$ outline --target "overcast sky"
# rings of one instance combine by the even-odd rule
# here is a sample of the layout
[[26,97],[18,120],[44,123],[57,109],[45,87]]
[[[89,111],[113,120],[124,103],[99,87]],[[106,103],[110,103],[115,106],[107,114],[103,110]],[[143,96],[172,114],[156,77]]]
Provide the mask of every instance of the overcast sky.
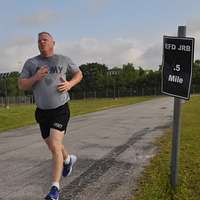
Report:
[[108,67],[120,66],[129,62],[133,63],[136,66],[140,66],[145,69],[151,69],[156,70],[162,61],[162,49],[163,35],[176,36],[178,25],[187,25],[187,36],[195,37],[195,59],[200,59],[200,1],[198,0],[153,0],[149,1],[141,0],[31,0],[1,0],[0,15],[0,22],[1,26],[0,37],[0,72],[7,72],[15,70],[20,71],[22,66],[27,58],[32,57],[38,54],[37,41],[37,33],[43,31],[48,31],[54,36],[56,43],[55,52],[70,56],[74,62],[79,65],[91,62],[105,63]]

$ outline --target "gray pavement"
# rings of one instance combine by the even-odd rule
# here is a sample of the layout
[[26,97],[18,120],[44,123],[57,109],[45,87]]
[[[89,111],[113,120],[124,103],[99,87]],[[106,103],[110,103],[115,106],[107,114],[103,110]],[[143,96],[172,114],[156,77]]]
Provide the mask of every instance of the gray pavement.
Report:
[[[172,123],[173,105],[173,98],[166,97],[132,105],[115,108],[88,114],[72,118],[69,123],[68,132],[64,142],[69,151],[77,155],[78,160],[71,175],[61,180],[61,200],[130,200],[134,194],[138,177],[140,176],[144,168],[155,154],[157,150],[153,142],[164,133],[165,128],[170,127]],[[51,181],[51,156],[40,136],[38,126],[32,126],[21,128],[11,131],[0,133],[0,200],[38,200],[43,199],[49,189]]]

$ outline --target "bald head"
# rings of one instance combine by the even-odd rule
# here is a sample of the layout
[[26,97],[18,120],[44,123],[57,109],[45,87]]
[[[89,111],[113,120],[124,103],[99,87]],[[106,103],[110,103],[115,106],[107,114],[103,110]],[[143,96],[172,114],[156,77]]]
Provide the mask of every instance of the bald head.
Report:
[[48,32],[41,32],[39,33],[38,34],[38,39],[41,35],[45,34],[52,38],[53,39],[52,35]]
[[40,51],[40,54],[45,57],[49,57],[53,55],[54,53],[54,48],[55,42],[51,34],[47,32],[40,32],[38,35],[38,47]]

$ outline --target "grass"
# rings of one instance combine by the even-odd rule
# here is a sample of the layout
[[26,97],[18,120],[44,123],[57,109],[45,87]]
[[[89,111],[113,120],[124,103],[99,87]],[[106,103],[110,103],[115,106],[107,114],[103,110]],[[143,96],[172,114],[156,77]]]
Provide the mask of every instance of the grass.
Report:
[[[114,107],[132,104],[155,98],[155,97],[151,96],[145,97],[131,97],[115,99],[98,99],[78,100],[74,100],[70,102],[71,116],[75,116],[91,112],[97,111]],[[34,116],[35,106],[33,105],[11,105],[9,109],[4,108],[0,106],[0,132],[24,126],[34,124],[35,122]]]
[[159,148],[159,152],[157,156],[152,159],[151,163],[145,170],[143,176],[140,180],[138,190],[136,193],[134,200],[200,200],[200,125],[199,121],[200,117],[200,96],[193,96],[191,100],[184,104],[182,108],[181,127],[181,134],[179,158],[179,164],[178,185],[175,191],[172,189],[169,181],[170,177],[170,170],[171,148],[171,140],[172,130],[167,130],[167,134],[156,142]]

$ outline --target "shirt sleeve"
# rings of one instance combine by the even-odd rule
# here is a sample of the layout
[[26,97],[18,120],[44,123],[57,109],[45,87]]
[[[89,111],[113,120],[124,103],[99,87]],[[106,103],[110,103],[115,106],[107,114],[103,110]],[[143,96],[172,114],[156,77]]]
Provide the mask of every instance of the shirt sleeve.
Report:
[[67,71],[71,74],[73,74],[77,72],[78,70],[79,72],[79,67],[69,58],[67,56],[67,64],[68,66]]
[[24,65],[20,75],[20,78],[30,78],[31,76],[31,66],[32,64],[30,60],[27,60]]

